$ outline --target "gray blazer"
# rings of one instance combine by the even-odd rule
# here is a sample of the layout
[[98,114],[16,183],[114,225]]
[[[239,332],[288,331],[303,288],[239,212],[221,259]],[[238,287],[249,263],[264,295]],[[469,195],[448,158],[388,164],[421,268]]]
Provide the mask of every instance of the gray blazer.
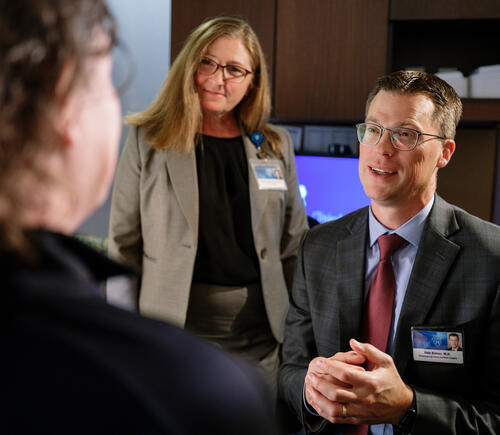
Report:
[[[429,434],[500,433],[500,228],[471,215],[436,196],[435,203],[427,220],[408,285],[395,336],[393,359],[402,379],[414,388],[416,395],[417,413],[411,434]],[[303,419],[302,392],[308,364],[315,356],[329,357],[337,352],[350,350],[348,342],[351,337],[359,338],[359,330],[362,314],[366,248],[368,229],[368,208],[363,208],[337,221],[313,228],[307,234],[300,248],[290,310],[287,320],[283,350],[284,361],[279,374],[279,393]],[[411,326],[438,326],[464,332],[464,365],[459,365],[413,361]],[[321,433],[336,433],[334,425],[328,424]]]
[[[108,282],[107,295],[109,302],[124,306],[135,306],[144,315],[168,321],[181,327],[185,324],[197,246],[199,210],[198,191],[195,153],[178,153],[172,150],[156,151],[144,137],[144,129],[131,127],[117,170],[112,198],[109,239],[109,254],[117,260],[135,267],[140,273],[140,283],[129,290],[115,282]],[[259,190],[252,170],[249,166],[249,184],[252,228],[255,247],[259,261],[263,294],[267,313],[273,334],[278,342],[282,342],[285,319],[289,304],[289,297],[300,239],[307,228],[305,213],[298,189],[293,148],[289,134],[282,128],[275,127],[282,139],[283,155],[280,163],[289,191]],[[242,134],[247,158],[256,158],[256,148],[247,136]]]

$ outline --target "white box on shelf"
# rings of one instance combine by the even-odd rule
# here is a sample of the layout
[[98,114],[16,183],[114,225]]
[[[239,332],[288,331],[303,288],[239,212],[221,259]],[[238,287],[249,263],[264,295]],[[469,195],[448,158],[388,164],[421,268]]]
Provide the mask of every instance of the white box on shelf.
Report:
[[470,75],[469,79],[470,93],[470,97],[475,98],[500,98],[500,65],[492,65],[488,66],[484,66],[477,69]]
[[453,87],[459,96],[459,97],[466,98],[469,96],[468,82],[467,78],[464,77],[462,73],[454,68],[441,68],[435,75],[439,77],[445,81]]

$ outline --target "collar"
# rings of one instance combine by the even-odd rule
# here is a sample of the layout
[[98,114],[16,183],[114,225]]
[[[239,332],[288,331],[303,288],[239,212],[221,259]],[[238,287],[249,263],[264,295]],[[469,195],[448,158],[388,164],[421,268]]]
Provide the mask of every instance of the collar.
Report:
[[45,230],[38,230],[32,232],[30,237],[39,254],[43,263],[44,256],[49,257],[52,262],[65,269],[73,269],[78,262],[83,267],[83,271],[97,281],[102,281],[113,276],[120,275],[134,275],[134,271],[127,267],[117,263],[106,256],[97,251],[97,249],[79,240],[75,237],[49,231]]
[[413,217],[395,230],[390,230],[381,224],[375,217],[372,212],[371,207],[369,207],[369,246],[372,247],[380,236],[386,234],[397,234],[403,238],[415,247],[418,247],[420,239],[422,235],[425,223],[434,203],[435,197],[434,195],[429,202]]

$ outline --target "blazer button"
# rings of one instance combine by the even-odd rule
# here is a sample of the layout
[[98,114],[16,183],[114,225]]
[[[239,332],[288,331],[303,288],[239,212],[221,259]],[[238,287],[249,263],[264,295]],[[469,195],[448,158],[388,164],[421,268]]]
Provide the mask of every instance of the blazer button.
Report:
[[265,248],[263,248],[260,253],[260,255],[261,259],[265,259],[267,255],[267,249]]

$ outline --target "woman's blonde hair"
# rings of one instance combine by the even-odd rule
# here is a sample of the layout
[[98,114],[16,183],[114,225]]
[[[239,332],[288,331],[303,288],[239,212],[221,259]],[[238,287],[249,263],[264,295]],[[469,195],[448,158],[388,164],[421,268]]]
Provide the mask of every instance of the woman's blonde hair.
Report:
[[146,137],[155,149],[174,149],[179,152],[189,152],[193,150],[202,125],[202,111],[195,84],[195,76],[198,67],[210,44],[220,37],[240,38],[250,55],[253,80],[248,93],[234,110],[247,135],[257,131],[262,133],[270,145],[270,151],[279,155],[281,148],[281,138],[268,124],[271,107],[271,101],[266,62],[256,34],[246,21],[235,17],[217,17],[204,22],[191,33],[173,64],[154,102],[143,112],[127,115],[126,120],[130,125],[145,127]]

